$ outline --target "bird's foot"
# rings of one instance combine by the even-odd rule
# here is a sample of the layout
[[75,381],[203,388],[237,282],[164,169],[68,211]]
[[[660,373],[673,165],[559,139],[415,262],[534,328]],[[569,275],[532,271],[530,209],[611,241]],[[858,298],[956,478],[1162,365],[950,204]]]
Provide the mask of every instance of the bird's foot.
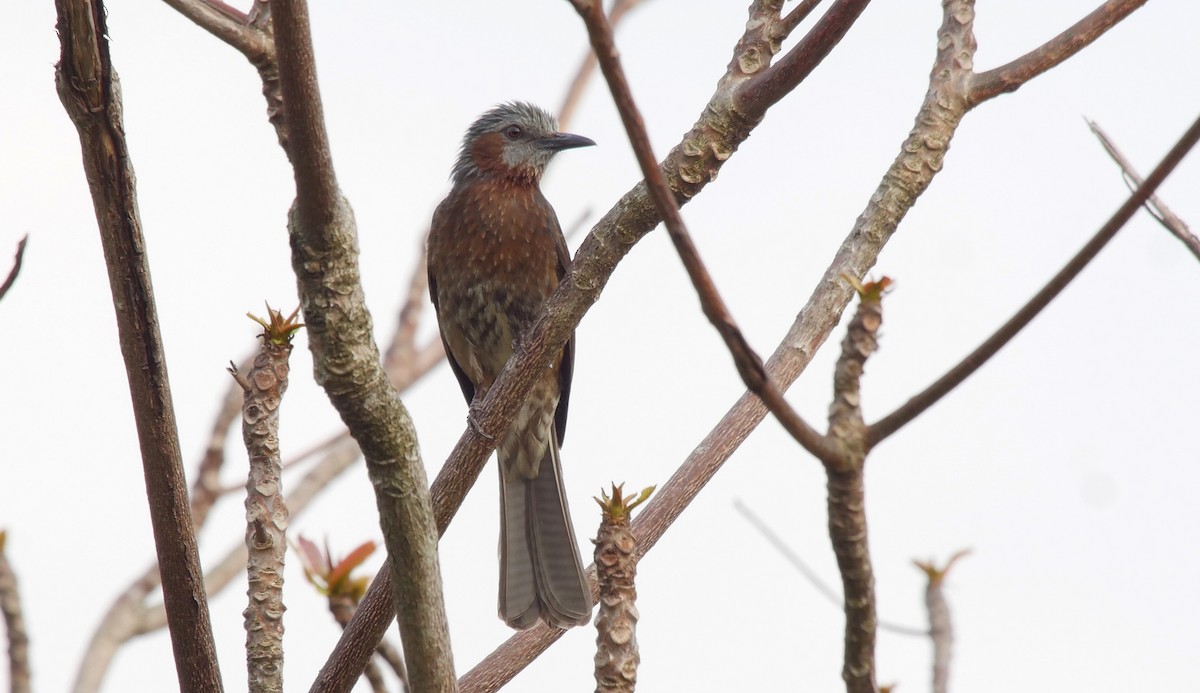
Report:
[[482,437],[489,441],[494,441],[496,437],[484,431],[479,421],[478,410],[478,404],[473,402],[469,407],[467,420],[469,427]]

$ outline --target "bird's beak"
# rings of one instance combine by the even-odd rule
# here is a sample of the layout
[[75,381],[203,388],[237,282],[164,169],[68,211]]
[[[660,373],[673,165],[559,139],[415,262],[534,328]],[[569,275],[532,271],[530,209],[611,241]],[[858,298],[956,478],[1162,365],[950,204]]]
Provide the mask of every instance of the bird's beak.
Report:
[[575,134],[556,132],[538,140],[538,144],[541,148],[556,152],[567,149],[589,146],[594,146],[596,143],[589,138]]

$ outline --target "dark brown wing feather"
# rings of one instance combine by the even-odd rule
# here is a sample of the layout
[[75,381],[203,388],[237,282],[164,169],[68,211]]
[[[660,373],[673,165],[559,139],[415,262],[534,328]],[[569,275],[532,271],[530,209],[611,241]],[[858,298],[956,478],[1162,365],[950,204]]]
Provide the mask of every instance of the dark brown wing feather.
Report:
[[474,386],[454,357],[441,326],[442,320],[439,311],[436,280],[431,269],[428,273],[428,285],[433,306],[438,317],[439,327],[439,334],[442,340],[446,357],[466,399],[469,405],[473,400],[475,392]]
[[[560,395],[555,414],[555,424],[558,441],[560,447],[565,437],[565,432],[575,352],[575,336],[573,332],[564,346],[559,372],[560,386]],[[568,249],[557,217],[551,208],[552,230],[556,238],[557,268],[558,280],[562,280],[571,261]]]

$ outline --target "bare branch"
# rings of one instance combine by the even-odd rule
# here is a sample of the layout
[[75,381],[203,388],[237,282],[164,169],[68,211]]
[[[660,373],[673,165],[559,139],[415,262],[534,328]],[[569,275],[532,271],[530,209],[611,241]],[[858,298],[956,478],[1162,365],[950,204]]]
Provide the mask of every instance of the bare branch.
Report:
[[788,432],[812,454],[823,460],[831,460],[833,454],[821,435],[807,424],[787,402],[779,389],[766,374],[761,358],[751,348],[720,295],[700,256],[681,216],[677,202],[657,162],[642,118],[635,104],[615,46],[612,30],[598,2],[570,1],[585,23],[592,46],[621,117],[657,212],[663,222],[697,292],[705,315],[720,334],[732,356],[740,376],[748,388],[759,396]]
[[270,34],[250,24],[250,16],[218,0],[164,0],[165,3],[214,36],[238,50],[253,64],[257,66],[268,60],[274,61],[274,42]]
[[[1192,234],[1186,223],[1171,211],[1156,194],[1151,194],[1145,206],[1148,212],[1179,240],[1200,260],[1200,239]],[[1088,126],[1101,142],[1106,151],[1120,167],[1124,178],[1132,191],[1143,183],[1142,178],[1097,123],[1088,119]]]
[[283,574],[287,546],[286,531],[289,515],[282,491],[282,463],[279,450],[279,408],[288,385],[293,333],[301,327],[294,319],[300,308],[286,319],[268,305],[268,321],[254,318],[264,326],[261,348],[247,376],[242,376],[232,365],[229,372],[245,391],[242,411],[243,437],[249,460],[245,502],[246,520],[245,544],[247,549],[248,604],[243,613],[246,633],[246,659],[248,671],[248,690],[252,693],[274,693],[282,690],[283,648]]
[[[793,23],[779,17],[779,8],[774,8],[772,13],[752,18],[752,23],[761,22],[760,32],[766,43],[756,50],[746,52],[737,58],[741,71],[753,77],[737,93],[736,110],[755,123],[762,118],[768,108],[796,88],[824,59],[842,39],[871,0],[837,0],[798,44],[791,49],[774,65],[770,64],[771,56],[780,50],[780,44],[798,21]],[[764,55],[763,49],[770,51]]]
[[336,182],[317,82],[307,7],[303,0],[274,0],[271,5],[290,143],[286,149],[296,177],[296,198],[289,218],[293,265],[306,320],[315,376],[363,451],[375,493],[394,583],[393,598],[413,688],[423,691],[453,691],[456,685],[443,597],[435,528],[426,477],[417,444],[415,426],[383,372],[359,275],[356,232],[352,213]]
[[380,641],[376,648],[376,652],[390,667],[400,682],[401,686],[401,693],[409,693],[410,689],[408,681],[407,669],[399,652],[386,639]]
[[781,24],[781,28],[785,36],[790,34],[797,26],[807,18],[816,7],[820,4],[821,0],[801,0],[788,14],[782,17]]
[[[557,118],[562,129],[567,130],[581,99],[585,88],[590,80],[596,66],[596,60],[594,52],[588,51],[581,61],[576,73],[569,86],[562,103],[557,112]],[[608,14],[610,24],[615,29],[628,12],[640,5],[645,0],[614,0]]]
[[919,415],[952,390],[985,363],[1037,316],[1087,265],[1149,198],[1153,192],[1200,139],[1200,118],[1184,134],[1149,176],[1089,241],[1037,294],[981,345],[940,378],[896,410],[869,427],[868,448],[873,447]]
[[962,549],[953,555],[943,567],[939,568],[932,562],[913,561],[915,565],[925,573],[928,581],[926,590],[925,599],[930,626],[929,635],[934,649],[933,664],[932,687],[933,693],[948,693],[950,665],[954,637],[950,610],[944,594],[944,579],[954,564],[970,552]]
[[283,100],[279,82],[279,72],[269,4],[264,0],[256,0],[249,14],[245,14],[218,0],[163,0],[169,5],[199,26],[242,53],[256,69],[262,82],[262,92],[267,104],[268,120],[276,130],[277,140],[286,152],[289,145],[289,134],[283,111]]
[[638,620],[636,581],[638,554],[638,542],[630,527],[631,511],[647,499],[654,490],[651,486],[639,494],[623,495],[623,486],[613,483],[611,497],[602,491],[602,497],[595,499],[602,509],[602,518],[595,541],[594,562],[597,568],[599,595],[595,625],[597,632],[594,672],[597,693],[631,693],[635,690],[640,654],[636,637],[636,628]]
[[18,243],[13,265],[9,273],[4,281],[0,286],[0,299],[3,299],[14,283],[19,273],[22,266],[24,253],[26,248],[28,238],[28,234],[25,234]]
[[221,684],[187,494],[174,413],[136,197],[135,182],[125,140],[119,84],[109,58],[104,5],[98,0],[56,0],[62,57],[56,68],[56,82],[61,101],[79,132],[86,176],[91,190],[107,266],[138,435],[178,679],[182,691],[221,691]]
[[7,532],[0,529],[0,612],[4,619],[8,643],[8,661],[10,688],[10,693],[31,693],[31,673],[29,659],[29,642],[22,609],[17,578],[6,553]]
[[393,386],[398,390],[402,390],[406,384],[416,379],[419,367],[415,339],[416,333],[428,301],[428,275],[426,267],[425,240],[429,234],[427,229],[423,236],[416,255],[416,261],[411,273],[405,299],[398,316],[397,325],[391,342],[384,355],[384,368]]
[[[533,628],[515,633],[501,646],[488,655],[458,681],[460,693],[493,693],[500,689],[567,632],[563,630],[549,627],[542,622]],[[594,567],[588,571],[590,582],[594,577]]]
[[873,573],[867,537],[864,474],[866,451],[866,428],[862,421],[860,383],[866,361],[877,349],[877,333],[882,323],[882,295],[889,282],[886,278],[857,288],[860,298],[858,308],[848,326],[834,374],[834,400],[829,409],[829,437],[834,440],[839,454],[837,459],[826,464],[827,486],[828,530],[843,582],[843,599],[845,618],[843,671],[848,693],[874,693],[878,690],[875,678],[875,648],[877,621]]
[[[745,518],[802,576],[808,582],[830,603],[839,608],[843,608],[843,597],[820,578],[814,570],[771,528],[741,500],[735,499],[733,503],[735,510]],[[924,637],[929,635],[928,630],[879,620],[877,624],[879,630],[905,636]]]
[[1000,94],[1015,91],[1028,81],[1063,62],[1094,41],[1134,11],[1145,4],[1146,0],[1108,0],[1081,20],[1036,49],[1002,66],[976,75],[972,81],[968,97],[969,107],[973,107]]

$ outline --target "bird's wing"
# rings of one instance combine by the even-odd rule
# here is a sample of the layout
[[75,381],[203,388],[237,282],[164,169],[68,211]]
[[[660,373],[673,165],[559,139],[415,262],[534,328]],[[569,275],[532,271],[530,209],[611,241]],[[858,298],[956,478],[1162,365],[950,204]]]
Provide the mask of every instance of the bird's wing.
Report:
[[[575,336],[573,332],[564,346],[559,372],[560,388],[560,396],[555,415],[555,423],[559,446],[564,440],[568,409],[570,389],[572,380],[575,349]],[[557,216],[551,211],[552,231],[555,237],[557,258],[557,276],[561,282],[571,262],[570,255]]]
[[475,392],[474,386],[454,356],[442,325],[438,298],[437,285],[431,264],[427,262],[428,274],[428,286],[433,306],[438,317],[439,331],[443,344],[446,357],[466,399],[469,405],[473,400]]

